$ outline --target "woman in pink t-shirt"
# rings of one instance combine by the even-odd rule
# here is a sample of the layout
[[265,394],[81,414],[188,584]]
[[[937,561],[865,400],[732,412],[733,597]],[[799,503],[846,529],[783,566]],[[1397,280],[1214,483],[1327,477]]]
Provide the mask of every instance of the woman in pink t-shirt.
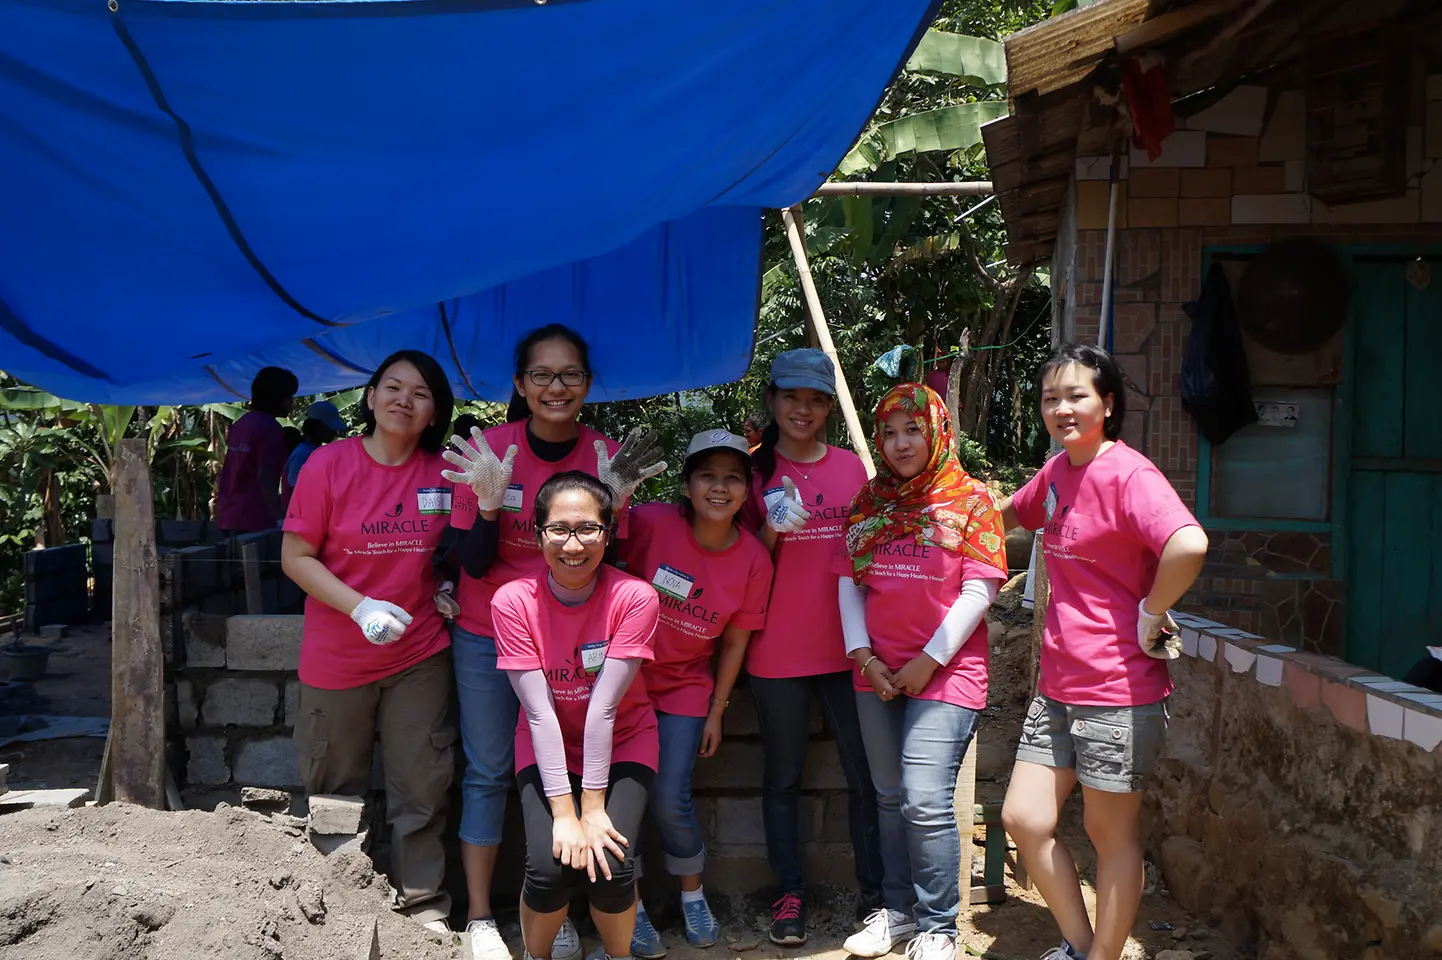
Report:
[[[737,526],[737,515],[745,502],[752,469],[747,441],[720,428],[696,433],[687,449],[681,476],[686,497],[682,504],[652,503],[632,510],[631,535],[622,552],[628,572],[650,583],[658,593],[661,607],[654,658],[641,672],[658,720],[660,751],[657,778],[649,805],[661,836],[666,869],[680,880],[685,936],[693,946],[706,947],[715,944],[720,929],[702,890],[701,876],[706,860],[702,830],[692,800],[692,779],[696,758],[714,756],[722,738],[722,718],[745,658],[751,632],[764,626],[772,579],[771,556],[755,537]],[[649,960],[665,955],[665,948],[640,902],[631,955]],[[713,672],[712,659],[719,646],[719,663]]]
[[773,553],[774,581],[767,623],[749,642],[746,665],[759,722],[764,758],[762,804],[768,859],[779,880],[770,931],[771,941],[788,947],[804,943],[807,935],[800,833],[800,790],[808,745],[812,704],[816,701],[833,734],[848,787],[848,814],[861,900],[857,919],[867,917],[882,901],[882,868],[875,792],[867,765],[836,599],[836,577],[832,571],[851,500],[868,478],[859,456],[816,439],[834,405],[836,388],[833,362],[819,349],[798,349],[779,354],[773,363],[766,401],[774,420],[763,430],[761,447],[754,453],[755,473],[743,521]]
[[881,957],[908,940],[907,960],[954,960],[963,850],[953,807],[956,776],[986,704],[989,644],[984,616],[1007,573],[1001,514],[987,488],[961,468],[945,403],[936,392],[916,382],[892,387],[875,410],[875,442],[882,459],[878,473],[853,500],[840,567],[840,606],[848,654],[857,662],[856,698],[870,771],[877,790],[886,901],[844,945],[856,957]]
[[[1040,531],[1050,589],[1040,661],[1039,692],[1028,710],[1003,811],[1003,821],[1066,938],[1042,960],[1118,960],[1139,908],[1144,876],[1139,824],[1144,778],[1153,771],[1164,744],[1170,683],[1166,661],[1177,654],[1176,629],[1166,611],[1188,591],[1203,563],[1208,544],[1205,534],[1155,464],[1119,440],[1125,413],[1125,387],[1117,363],[1097,346],[1072,343],[1057,348],[1037,375],[1042,413],[1049,434],[1064,450],[1002,505],[1006,525]],[[1062,805],[1078,781],[1082,785],[1087,833],[1098,853],[1096,930],[1089,921],[1072,855],[1055,833]]]
[[455,730],[449,719],[452,679],[449,637],[432,602],[434,583],[432,557],[447,526],[451,493],[441,478],[440,449],[452,416],[452,391],[437,361],[419,351],[402,351],[386,359],[365,388],[363,436],[338,441],[316,451],[302,468],[285,518],[282,551],[283,571],[308,594],[299,662],[299,695],[294,733],[301,780],[309,794],[365,795],[370,789],[373,748],[378,730],[386,783],[388,817],[393,831],[391,877],[399,910],[448,936],[449,896],[444,889],[447,792],[453,780]]
[[272,366],[261,369],[252,380],[250,409],[229,428],[226,453],[216,488],[215,523],[228,535],[273,529],[284,515],[282,499],[282,481],[287,453],[284,432],[277,419],[289,416],[298,384],[296,376],[289,370]]
[[574,892],[584,888],[607,958],[628,958],[635,919],[634,859],[633,848],[655,776],[658,752],[656,716],[639,675],[642,662],[651,660],[658,617],[657,594],[649,585],[602,562],[614,521],[613,496],[608,487],[585,472],[569,471],[548,479],[536,493],[534,520],[546,568],[514,579],[497,589],[492,605],[500,669],[505,670],[522,706],[523,718],[515,728],[514,745],[527,849],[520,922],[528,958],[553,960],[554,945]]
[[[462,744],[466,759],[460,834],[468,892],[468,930],[472,960],[510,960],[493,915],[490,893],[512,775],[512,746],[508,731],[514,726],[518,706],[506,678],[497,666],[491,607],[497,588],[520,576],[545,571],[546,564],[534,531],[534,501],[541,486],[555,474],[577,469],[602,479],[613,492],[620,510],[617,537],[626,537],[626,501],[640,482],[665,470],[656,436],[636,431],[621,445],[577,423],[593,377],[586,340],[564,326],[554,324],[529,332],[516,347],[510,422],[454,440],[446,458],[457,468],[444,475],[456,484],[450,525],[465,532],[456,551],[461,569],[454,598],[460,609],[451,626]],[[552,960],[580,960],[580,937],[568,921],[561,929]]]

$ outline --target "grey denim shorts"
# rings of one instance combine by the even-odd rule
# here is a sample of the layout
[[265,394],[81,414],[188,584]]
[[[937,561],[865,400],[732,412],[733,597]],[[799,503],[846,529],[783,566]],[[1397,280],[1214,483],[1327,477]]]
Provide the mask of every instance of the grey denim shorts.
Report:
[[1114,793],[1136,792],[1155,768],[1164,746],[1169,718],[1166,699],[1150,704],[1127,707],[1069,705],[1038,694],[1029,705],[1015,759],[1050,767],[1075,769],[1078,781],[1086,787]]

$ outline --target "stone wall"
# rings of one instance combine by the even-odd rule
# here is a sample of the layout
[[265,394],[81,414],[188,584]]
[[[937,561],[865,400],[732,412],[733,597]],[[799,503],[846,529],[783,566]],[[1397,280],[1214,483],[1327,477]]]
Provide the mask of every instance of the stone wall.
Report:
[[[183,659],[171,671],[170,739],[173,769],[182,776],[181,791],[188,806],[209,808],[222,801],[238,803],[243,786],[299,790],[293,735],[298,688],[296,675],[303,619],[295,615],[218,617],[191,611],[181,617]],[[733,695],[724,726],[725,742],[716,757],[698,760],[694,783],[695,799],[711,859],[706,882],[720,891],[747,893],[774,883],[766,862],[760,805],[761,747],[754,706],[743,682]],[[855,884],[848,830],[845,783],[834,746],[817,710],[810,718],[811,741],[801,803],[801,830],[808,880],[850,887]],[[513,794],[505,836],[516,839],[503,848],[496,889],[506,894],[519,892],[523,829]],[[647,886],[670,884],[659,864],[659,840],[649,822],[643,841],[653,853]],[[457,837],[460,775],[452,792],[452,838]],[[450,871],[452,883],[460,883],[458,866]],[[382,787],[377,767],[373,788]]]
[[1197,617],[1179,617],[1186,654],[1171,667],[1177,690],[1171,701],[1172,725],[1159,783],[1148,792],[1145,821],[1149,855],[1160,863],[1172,894],[1181,905],[1218,928],[1248,956],[1269,960],[1411,960],[1442,954],[1442,697],[1317,654],[1308,653]]

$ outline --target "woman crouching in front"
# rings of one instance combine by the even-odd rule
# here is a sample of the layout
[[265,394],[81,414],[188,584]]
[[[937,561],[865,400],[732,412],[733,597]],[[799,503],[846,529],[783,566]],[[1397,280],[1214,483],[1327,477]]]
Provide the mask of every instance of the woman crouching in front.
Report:
[[657,720],[638,672],[643,661],[651,659],[659,606],[656,592],[645,582],[602,564],[614,517],[614,498],[607,485],[587,474],[572,470],[550,477],[535,496],[535,529],[548,569],[504,583],[491,601],[500,668],[506,670],[522,707],[514,751],[528,851],[520,912],[527,957],[547,960],[575,889],[584,887],[607,958],[629,960],[636,906],[632,838],[637,837],[658,761]]

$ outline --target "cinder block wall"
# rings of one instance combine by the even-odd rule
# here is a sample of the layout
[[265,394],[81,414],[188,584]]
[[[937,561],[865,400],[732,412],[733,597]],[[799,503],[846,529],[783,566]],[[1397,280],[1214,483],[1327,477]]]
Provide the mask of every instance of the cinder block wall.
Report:
[[[221,801],[238,803],[241,787],[254,786],[300,791],[293,736],[298,686],[296,674],[303,622],[302,616],[278,615],[214,617],[192,612],[181,618],[183,660],[172,669],[171,760],[188,805],[208,808]],[[755,709],[744,685],[734,693],[725,724],[725,742],[716,757],[698,760],[695,778],[696,801],[711,858],[707,884],[726,893],[749,893],[775,883],[765,859],[760,793],[762,762]],[[847,887],[855,886],[846,807],[845,781],[830,734],[814,709],[810,721],[812,742],[803,785],[801,829],[809,881]],[[508,814],[508,827],[497,882],[498,892],[519,892],[523,830],[514,796]],[[649,853],[646,886],[666,888],[670,883],[661,866],[659,841],[649,824],[642,842]],[[451,879],[459,881],[456,823],[460,807],[459,775],[451,796],[452,846],[457,863]],[[372,786],[381,787],[378,768]]]

